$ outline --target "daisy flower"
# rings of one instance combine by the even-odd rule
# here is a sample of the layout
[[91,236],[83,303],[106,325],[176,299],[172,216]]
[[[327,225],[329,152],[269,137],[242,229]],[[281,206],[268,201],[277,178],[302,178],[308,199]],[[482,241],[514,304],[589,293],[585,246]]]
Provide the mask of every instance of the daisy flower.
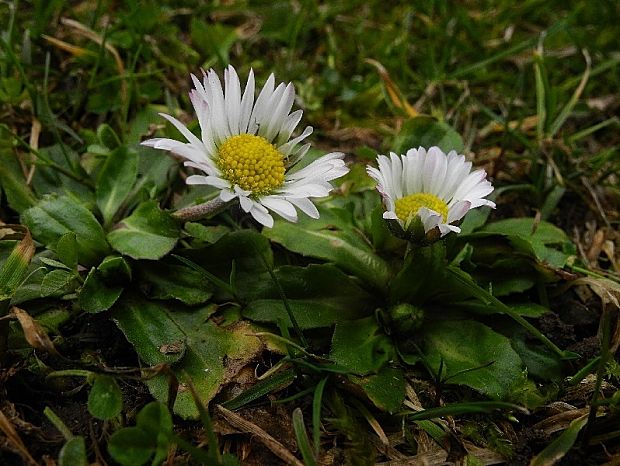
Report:
[[231,65],[224,72],[224,88],[214,69],[204,73],[202,81],[192,74],[194,88],[190,92],[190,98],[199,122],[201,137],[197,137],[180,121],[168,114],[160,114],[179,130],[188,142],[164,138],[149,139],[141,143],[156,149],[167,150],[185,159],[184,164],[203,172],[188,177],[186,183],[192,185],[210,185],[220,190],[219,199],[226,203],[238,198],[241,208],[264,226],[272,227],[274,222],[271,211],[292,222],[297,221],[297,208],[314,219],[319,217],[318,210],[310,199],[327,196],[334,187],[329,182],[348,173],[341,153],[329,153],[297,171],[292,168],[307,152],[311,145],[302,143],[312,132],[312,127],[306,127],[297,137],[291,137],[302,116],[302,110],[291,111],[295,96],[293,83],[275,85],[275,79],[272,73],[255,99],[255,76],[251,70],[243,93],[238,75]]
[[392,152],[389,157],[380,154],[377,159],[379,168],[367,167],[368,174],[378,183],[377,188],[382,196],[386,210],[383,215],[385,219],[397,221],[401,228],[408,230],[414,219],[419,218],[426,234],[437,228],[442,237],[452,231],[459,233],[461,229],[456,225],[469,210],[482,206],[496,207],[493,202],[483,198],[492,192],[494,188],[486,178],[486,172],[482,169],[471,172],[472,163],[465,160],[464,155],[458,155],[456,151],[450,151],[447,155],[437,147],[432,147],[428,150],[421,148],[408,150],[406,154],[399,156]]

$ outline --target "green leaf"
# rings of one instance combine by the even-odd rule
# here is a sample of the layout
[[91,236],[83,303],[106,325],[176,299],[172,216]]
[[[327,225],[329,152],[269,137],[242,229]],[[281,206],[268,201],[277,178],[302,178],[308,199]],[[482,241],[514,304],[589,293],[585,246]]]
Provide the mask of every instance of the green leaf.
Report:
[[206,226],[199,223],[187,222],[184,226],[185,231],[194,238],[209,243],[215,243],[225,235],[230,232],[230,228],[224,225]]
[[82,436],[77,436],[68,440],[63,446],[59,453],[58,462],[59,466],[88,466],[85,441]]
[[35,196],[27,184],[23,173],[13,151],[4,149],[0,151],[0,185],[4,191],[9,205],[13,210],[20,213],[33,206],[37,201]]
[[131,215],[123,220],[118,228],[108,234],[107,239],[115,250],[134,259],[145,259],[156,260],[161,258],[173,249],[178,239],[180,228],[170,215],[159,208],[155,200],[142,203]]
[[563,267],[566,263],[570,255],[554,248],[548,247],[551,245],[563,245],[570,242],[564,231],[547,222],[541,221],[537,224],[535,219],[531,218],[512,218],[502,220],[488,224],[470,236],[473,237],[488,236],[490,234],[500,235],[506,237],[517,250],[536,258],[539,262],[545,262],[555,267]]
[[[234,289],[236,298],[246,301],[246,295],[252,295],[255,289],[270,281],[268,277],[268,270],[273,267],[273,254],[269,240],[259,233],[251,230],[241,230],[224,235],[214,244],[203,248],[184,251],[184,255],[194,263],[199,265],[224,283],[230,283]],[[220,292],[227,287],[219,285]]]
[[354,373],[361,375],[377,372],[383,366],[394,357],[394,349],[389,338],[381,332],[375,320],[374,315],[366,318],[338,323],[333,334],[330,358],[335,363],[350,369]]
[[66,287],[76,278],[76,274],[74,272],[70,272],[66,270],[53,270],[45,275],[41,284],[41,296],[45,297],[54,295],[60,292],[64,292]]
[[[262,351],[262,342],[252,334],[252,330],[248,324],[240,322],[222,329],[208,319],[213,311],[213,307],[206,307],[196,310],[187,311],[180,305],[156,303],[133,298],[123,300],[116,305],[113,311],[113,319],[135,348],[139,356],[145,363],[152,365],[164,362],[172,363],[172,369],[182,385],[190,378],[202,402],[206,403],[218,392],[222,383]],[[183,418],[197,418],[199,413],[189,390],[179,390],[173,410]],[[168,383],[166,375],[159,375],[146,382],[154,398],[166,403],[168,392]]]
[[424,351],[427,362],[435,374],[439,371],[439,367],[443,365],[442,379],[449,378],[449,382],[468,386],[492,398],[505,399],[510,393],[514,383],[522,378],[522,361],[512,347],[509,339],[497,333],[481,323],[467,320],[458,321],[437,321],[426,324],[421,330],[424,342]]
[[[94,196],[90,187],[65,174],[66,173],[72,173],[80,178],[86,178],[86,174],[83,171],[80,165],[80,155],[74,150],[65,144],[59,143],[51,146],[40,148],[38,152],[38,158],[53,162],[57,166],[49,166],[39,163],[32,179],[32,186],[37,195],[42,196],[49,194],[64,195],[77,199],[85,205],[89,206],[94,200]],[[63,169],[65,173],[61,172],[59,168]]]
[[119,415],[122,410],[122,395],[119,387],[116,381],[113,377],[105,375],[96,375],[94,382],[89,394],[88,401],[88,409],[91,415],[98,419],[105,420],[113,418]]
[[[356,281],[331,264],[313,264],[306,267],[283,266],[273,271],[280,284],[295,318],[302,329],[326,327],[336,323],[359,318],[369,314],[374,308],[372,296],[360,287]],[[285,322],[288,326],[292,326],[283,301],[278,292],[277,286],[269,276],[261,282],[261,288],[255,288],[248,297],[250,301],[243,311],[245,317],[255,321],[272,323]]]
[[464,150],[464,145],[460,136],[451,126],[444,122],[438,121],[433,117],[421,115],[408,120],[403,124],[400,132],[395,139],[393,145],[394,149],[397,154],[405,154],[409,149],[414,148],[423,147],[428,149],[432,146],[437,146],[445,153],[454,150],[460,153]]
[[77,250],[78,246],[75,232],[71,231],[60,237],[56,245],[55,251],[60,261],[64,264],[71,270],[76,271],[78,262]]
[[121,146],[121,142],[120,139],[113,129],[107,124],[103,123],[97,129],[97,136],[101,144],[110,150],[115,150]]
[[100,171],[97,179],[96,190],[97,205],[102,214],[105,225],[110,225],[116,212],[127,197],[131,191],[136,180],[138,159],[137,153],[122,146],[117,148],[108,155]]
[[114,460],[124,466],[139,466],[146,463],[150,458],[155,450],[156,446],[156,441],[149,433],[138,427],[123,428],[117,431],[109,438],[108,445],[108,451]]
[[139,144],[135,149],[138,154],[138,179],[134,186],[134,193],[142,193],[144,200],[154,197],[159,193],[168,189],[171,183],[175,178],[179,165],[173,158],[163,151],[150,148]]
[[149,297],[157,299],[177,299],[188,305],[193,305],[205,303],[213,294],[213,287],[206,281],[200,273],[188,267],[181,265],[167,263],[161,260],[155,268],[148,264],[141,266],[139,270],[143,281],[148,291],[146,293]]
[[324,260],[334,263],[344,270],[358,277],[377,288],[385,289],[390,276],[388,264],[374,252],[366,239],[362,237],[352,224],[352,219],[347,219],[345,213],[340,214],[337,209],[320,208],[321,218],[317,220],[306,217],[301,217],[298,223],[292,223],[282,220],[276,220],[273,229],[263,229],[264,235],[288,249],[299,254]]
[[538,379],[555,381],[560,382],[564,376],[563,371],[563,362],[561,358],[544,347],[531,341],[527,334],[523,332],[513,332],[511,336],[511,343],[513,348],[519,355],[528,370],[528,374]]
[[142,360],[149,365],[164,363],[171,364],[180,360],[185,352],[186,346],[186,335],[170,317],[167,310],[163,306],[154,302],[146,301],[135,298],[124,298],[118,305],[112,315],[115,322],[125,335],[127,339],[136,349]]
[[107,256],[96,269],[101,273],[101,277],[109,284],[121,284],[125,285],[132,281],[132,271],[127,261],[122,256]]
[[123,291],[123,287],[114,285],[110,286],[104,280],[101,273],[93,267],[90,271],[79,294],[78,302],[81,308],[85,311],[91,313],[98,313],[110,309],[118,299]]
[[166,458],[170,444],[173,427],[173,423],[172,418],[166,406],[158,402],[151,402],[144,407],[137,415],[137,427],[142,429],[155,439],[155,456],[152,461],[152,464],[160,464]]
[[22,215],[22,222],[30,229],[34,238],[50,247],[56,246],[59,239],[67,233],[74,232],[76,236],[77,250],[81,263],[88,266],[97,263],[99,259],[107,254],[109,250],[102,227],[97,221],[91,212],[68,196],[50,196],[45,198],[35,206],[25,211]]
[[422,303],[434,293],[438,293],[439,289],[435,284],[444,282],[445,268],[445,247],[442,242],[438,242],[430,246],[413,248],[407,255],[402,268],[390,283],[390,298],[394,303],[405,302]]
[[52,267],[56,269],[70,270],[66,265],[59,261],[44,256],[40,256],[39,255],[38,260],[45,265],[48,266]]
[[360,386],[375,406],[390,413],[394,413],[400,409],[405,398],[405,380],[403,371],[400,369],[386,366],[376,374],[363,377],[350,376],[351,381]]

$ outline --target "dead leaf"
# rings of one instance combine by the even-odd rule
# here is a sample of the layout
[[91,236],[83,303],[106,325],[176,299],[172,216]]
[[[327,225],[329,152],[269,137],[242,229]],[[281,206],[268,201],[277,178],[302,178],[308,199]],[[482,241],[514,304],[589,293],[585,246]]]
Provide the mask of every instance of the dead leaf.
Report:
[[38,464],[31,455],[11,422],[4,414],[3,410],[0,410],[0,429],[4,434],[11,445],[27,464],[36,465]]
[[365,61],[376,68],[382,80],[391,103],[397,108],[404,111],[409,117],[414,117],[419,115],[419,112],[411,105],[407,101],[398,87],[391,79],[385,67],[379,62],[373,59],[366,59]]
[[43,327],[25,311],[16,307],[12,307],[12,314],[15,315],[21,326],[26,340],[33,348],[41,350],[57,356],[60,356]]

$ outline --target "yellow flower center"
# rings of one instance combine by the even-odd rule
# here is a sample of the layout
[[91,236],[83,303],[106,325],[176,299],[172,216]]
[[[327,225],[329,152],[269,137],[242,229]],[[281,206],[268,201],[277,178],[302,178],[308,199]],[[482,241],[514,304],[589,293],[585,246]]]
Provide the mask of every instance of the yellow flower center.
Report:
[[415,193],[396,200],[395,203],[395,211],[398,218],[406,223],[410,216],[416,215],[420,208],[425,207],[438,213],[443,217],[443,222],[447,222],[448,212],[448,205],[436,196],[430,193]]
[[263,195],[269,193],[283,184],[285,171],[284,159],[281,153],[263,137],[249,134],[239,134],[229,138],[220,146],[219,151],[218,165],[225,179],[245,190],[251,191],[253,195]]

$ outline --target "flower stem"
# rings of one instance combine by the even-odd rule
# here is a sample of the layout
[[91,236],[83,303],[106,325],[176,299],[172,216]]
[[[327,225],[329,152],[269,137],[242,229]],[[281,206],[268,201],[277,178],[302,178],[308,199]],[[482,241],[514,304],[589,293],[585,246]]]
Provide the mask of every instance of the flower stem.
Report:
[[178,210],[171,215],[178,220],[185,222],[204,218],[211,217],[222,211],[229,203],[222,200],[218,197],[204,203],[188,207]]

